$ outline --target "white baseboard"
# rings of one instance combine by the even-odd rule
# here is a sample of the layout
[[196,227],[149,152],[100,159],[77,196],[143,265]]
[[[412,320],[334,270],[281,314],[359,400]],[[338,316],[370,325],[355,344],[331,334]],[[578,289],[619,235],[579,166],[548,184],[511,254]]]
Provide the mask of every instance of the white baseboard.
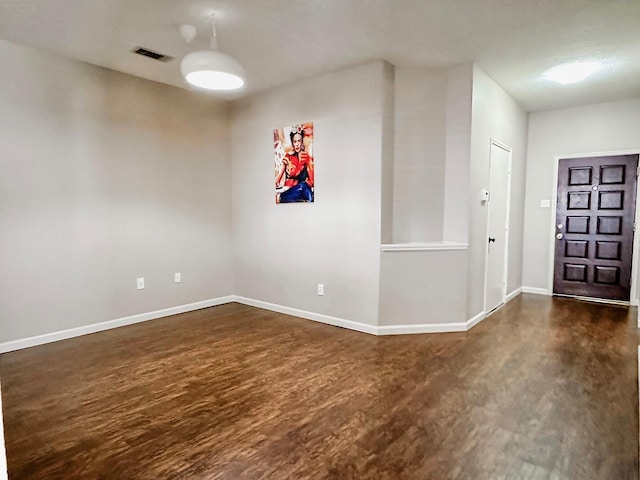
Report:
[[404,325],[376,326],[302,310],[262,301],[239,296],[235,296],[235,301],[239,303],[315,321],[326,324],[345,328],[374,335],[390,335],[432,333],[462,332],[467,331],[469,322],[452,323],[444,324],[426,324]]
[[486,312],[482,311],[470,319],[465,322],[438,324],[424,324],[410,325],[384,326],[378,327],[379,335],[409,334],[424,333],[439,333],[462,332],[468,331],[487,317]]
[[523,287],[520,287],[515,290],[507,295],[506,298],[506,302],[508,302],[510,301],[519,295],[523,292]]
[[486,318],[487,315],[486,312],[482,311],[467,321],[465,325],[466,325],[466,330],[469,330],[476,325]]
[[135,315],[37,336],[0,343],[0,354],[89,334],[187,312],[232,302],[236,302],[247,305],[314,321],[374,335],[388,335],[434,333],[461,332],[467,331],[485,318],[486,314],[482,312],[465,322],[428,324],[377,326],[317,313],[234,295],[217,298]]
[[436,333],[463,332],[467,330],[467,325],[464,321],[457,323],[435,324],[396,325],[384,326],[377,327],[378,335],[392,335],[411,334]]
[[345,328],[361,332],[377,335],[378,326],[376,326],[316,313],[257,300],[252,299],[240,296],[233,296],[235,301],[242,304],[251,306],[298,317],[322,323]]
[[552,294],[548,289],[532,287],[528,287],[524,286],[522,288],[522,293],[527,293],[541,295],[551,296]]
[[[488,312],[482,311],[476,315],[466,322],[467,330],[469,330],[489,316]],[[505,303],[499,307],[500,308],[507,303],[515,298],[523,292],[523,287],[519,287],[512,292],[507,295],[505,299]]]
[[133,324],[191,311],[210,307],[232,302],[235,300],[233,295],[217,298],[140,314],[103,322],[70,329],[32,337],[1,343],[0,344],[0,353],[5,353],[17,350],[89,334]]

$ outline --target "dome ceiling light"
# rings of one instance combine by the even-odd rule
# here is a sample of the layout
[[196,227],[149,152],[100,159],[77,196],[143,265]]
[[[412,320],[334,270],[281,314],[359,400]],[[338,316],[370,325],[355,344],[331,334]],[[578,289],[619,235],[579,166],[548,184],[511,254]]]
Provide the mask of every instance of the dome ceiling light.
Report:
[[568,84],[580,82],[595,73],[601,68],[598,62],[580,62],[578,63],[564,64],[552,68],[545,72],[545,78],[561,84]]
[[[211,18],[212,26],[212,35],[210,45],[210,50],[201,50],[189,53],[182,60],[180,66],[183,77],[190,85],[202,89],[214,91],[227,91],[241,89],[245,84],[245,72],[241,64],[234,58],[218,50],[215,21],[213,14]],[[196,37],[196,28],[191,25],[181,25],[180,31],[187,44]]]

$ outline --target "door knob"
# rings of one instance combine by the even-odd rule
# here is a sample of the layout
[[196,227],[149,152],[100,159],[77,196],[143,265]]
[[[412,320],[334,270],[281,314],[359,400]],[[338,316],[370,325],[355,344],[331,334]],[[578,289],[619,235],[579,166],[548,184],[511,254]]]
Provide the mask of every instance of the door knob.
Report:
[[488,239],[489,243],[495,243],[496,239],[492,237],[489,237]]
[[557,239],[559,240],[563,238],[563,234],[561,233],[557,233],[556,236]]

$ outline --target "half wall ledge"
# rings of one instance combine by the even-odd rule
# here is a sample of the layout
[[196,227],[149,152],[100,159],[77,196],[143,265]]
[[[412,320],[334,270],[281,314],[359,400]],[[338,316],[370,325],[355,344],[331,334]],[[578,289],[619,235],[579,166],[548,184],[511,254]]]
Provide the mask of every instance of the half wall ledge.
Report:
[[381,250],[384,252],[395,252],[418,251],[442,251],[465,250],[469,247],[467,243],[451,242],[413,242],[411,243],[403,243],[381,244]]

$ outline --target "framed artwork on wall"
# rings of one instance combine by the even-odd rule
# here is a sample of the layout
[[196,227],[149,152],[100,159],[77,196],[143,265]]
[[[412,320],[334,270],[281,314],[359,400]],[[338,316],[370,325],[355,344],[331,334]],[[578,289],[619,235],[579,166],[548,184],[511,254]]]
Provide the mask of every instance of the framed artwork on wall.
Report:
[[275,199],[277,204],[305,202],[310,203],[314,202],[314,167],[313,146],[314,134],[312,121],[287,127],[273,129],[275,172]]

